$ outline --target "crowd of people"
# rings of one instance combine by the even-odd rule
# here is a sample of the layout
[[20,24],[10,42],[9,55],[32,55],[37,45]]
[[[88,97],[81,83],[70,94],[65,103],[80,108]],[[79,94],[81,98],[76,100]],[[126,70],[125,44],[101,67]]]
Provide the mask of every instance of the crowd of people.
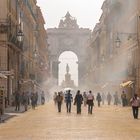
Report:
[[[38,92],[30,92],[32,93],[26,92],[27,93],[23,92],[21,95],[17,90],[14,94],[15,98],[14,101],[15,107],[15,111],[20,111],[21,104],[23,106],[24,106],[25,111],[27,111],[29,105],[30,106],[31,104],[32,108],[32,109],[36,109],[34,108],[38,105],[38,101],[39,97]],[[41,96],[41,104],[44,104],[45,102],[45,96],[44,91],[42,91]]]
[[134,97],[130,100],[128,100],[128,99],[125,92],[123,90],[121,95],[119,95],[117,91],[113,94],[112,95],[109,91],[107,94],[102,93],[102,94],[98,92],[96,95],[97,96],[94,96],[91,90],[88,92],[83,92],[83,95],[80,90],[77,90],[77,92],[75,96],[73,98],[73,93],[72,95],[71,90],[67,90],[69,91],[63,92],[61,91],[57,93],[57,92],[54,93],[54,97],[53,97],[55,105],[58,105],[58,112],[61,112],[61,108],[63,101],[66,103],[66,109],[67,113],[71,113],[71,108],[72,102],[74,106],[75,104],[77,108],[77,114],[81,114],[81,105],[88,106],[88,114],[92,114],[92,112],[95,101],[97,102],[97,106],[100,107],[100,106],[105,104],[106,101],[108,106],[109,105],[113,104],[116,105],[122,105],[124,107],[129,105],[129,102],[132,106],[132,107],[134,119],[137,119],[138,117],[138,108],[140,104],[140,100],[136,93],[135,95],[134,93]]

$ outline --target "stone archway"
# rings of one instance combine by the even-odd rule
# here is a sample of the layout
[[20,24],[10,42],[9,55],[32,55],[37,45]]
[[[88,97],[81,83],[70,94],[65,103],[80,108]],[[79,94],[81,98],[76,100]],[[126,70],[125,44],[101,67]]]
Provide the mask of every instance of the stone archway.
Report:
[[[48,38],[47,40],[49,44],[49,52],[50,58],[49,56],[50,62],[50,66],[51,76],[58,81],[58,76],[59,56],[65,51],[71,51],[75,53],[77,55],[78,59],[78,74],[79,80],[78,78],[79,84],[79,86],[82,85],[82,81],[84,81],[80,78],[84,77],[86,69],[85,65],[87,56],[86,50],[87,46],[88,43],[87,43],[90,38],[91,34],[91,32],[89,29],[85,28],[79,28],[79,27],[75,18],[72,17],[68,12],[64,18],[60,20],[59,27],[57,28],[48,28],[47,30]],[[58,82],[57,83],[58,85]]]

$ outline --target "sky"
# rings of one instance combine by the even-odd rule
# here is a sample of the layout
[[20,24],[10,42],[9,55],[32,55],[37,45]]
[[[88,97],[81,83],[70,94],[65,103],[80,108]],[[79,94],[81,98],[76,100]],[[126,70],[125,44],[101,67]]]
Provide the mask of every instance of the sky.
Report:
[[71,16],[75,17],[77,20],[78,24],[80,27],[93,29],[96,23],[98,22],[102,12],[101,7],[104,0],[37,0],[37,4],[40,6],[43,13],[43,15],[45,19],[46,24],[45,27],[47,28],[51,28],[58,27],[59,22],[62,17],[64,17],[68,10],[70,12]]

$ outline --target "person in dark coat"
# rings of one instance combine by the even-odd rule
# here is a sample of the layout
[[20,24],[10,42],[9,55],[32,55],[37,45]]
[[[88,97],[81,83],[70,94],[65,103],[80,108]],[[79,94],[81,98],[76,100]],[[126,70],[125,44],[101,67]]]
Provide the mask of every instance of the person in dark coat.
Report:
[[35,93],[32,93],[31,97],[31,101],[32,109],[35,109],[36,103],[36,97]]
[[74,100],[74,105],[78,106],[77,107],[77,114],[81,114],[81,107],[83,100],[83,98],[81,94],[80,95],[80,90],[78,90]]
[[60,92],[58,92],[58,96],[57,94],[56,99],[58,107],[58,112],[61,112],[61,107],[63,99],[62,93]]
[[65,96],[65,100],[67,109],[67,113],[71,113],[71,103],[73,100],[72,93],[71,95],[71,90],[68,90]]
[[21,97],[19,93],[19,92],[16,91],[15,96],[15,107],[16,105],[15,111],[19,111],[20,109]]
[[44,91],[42,91],[41,96],[41,104],[44,105],[45,103],[45,96]]
[[97,95],[96,99],[98,103],[98,107],[100,107],[100,103],[102,100],[100,93],[97,93]]
[[123,90],[121,95],[122,103],[123,108],[124,107],[128,105],[127,96],[126,98],[126,94]]
[[28,108],[28,95],[24,92],[23,91],[22,98],[22,103],[25,109],[26,112]]

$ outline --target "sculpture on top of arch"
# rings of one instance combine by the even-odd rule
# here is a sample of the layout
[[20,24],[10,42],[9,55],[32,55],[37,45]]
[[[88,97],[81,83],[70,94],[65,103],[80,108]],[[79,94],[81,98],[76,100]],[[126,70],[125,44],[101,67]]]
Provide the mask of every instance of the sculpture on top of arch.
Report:
[[67,13],[64,18],[65,19],[61,19],[59,24],[59,28],[79,28],[78,23],[77,25],[77,20],[73,17],[71,16],[69,12],[67,12]]

